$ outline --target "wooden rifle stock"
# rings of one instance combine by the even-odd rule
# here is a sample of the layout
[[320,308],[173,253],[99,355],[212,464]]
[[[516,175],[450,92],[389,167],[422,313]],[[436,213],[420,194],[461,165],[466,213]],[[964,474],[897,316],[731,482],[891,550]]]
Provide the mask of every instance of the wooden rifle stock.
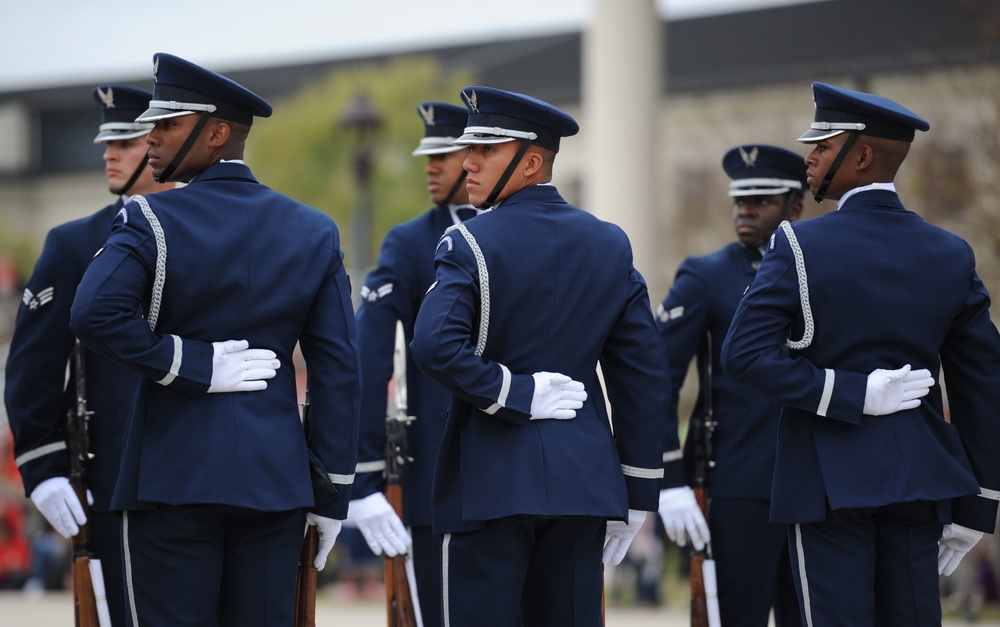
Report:
[[[387,626],[392,627],[415,627],[416,623],[414,606],[406,570],[406,555],[398,555],[394,557],[385,557],[385,581],[387,600]],[[386,498],[398,515],[402,516],[402,490],[398,482],[394,482],[385,486]]]
[[[296,581],[294,618],[293,627],[316,627],[315,611],[317,584],[317,570],[314,564],[318,552],[319,540],[319,532],[316,526],[307,524],[298,562]],[[308,440],[310,424],[310,411],[309,392],[307,388],[302,406],[301,418],[308,446]]]
[[[713,372],[712,365],[714,357],[711,332],[708,332],[700,348],[700,389],[702,397],[702,413],[701,418],[693,422],[689,436],[694,438],[694,457],[692,487],[698,505],[706,521],[709,520],[708,472],[714,465],[713,433],[716,427],[713,408]],[[705,560],[712,560],[710,543],[701,550],[695,550],[692,546],[689,572],[691,591],[691,627],[710,627],[710,617],[704,570]]]
[[[393,384],[389,411],[386,418],[386,441],[384,453],[386,465],[384,495],[399,518],[403,519],[403,494],[401,482],[401,466],[414,460],[408,455],[407,425],[416,418],[409,415],[407,402],[406,345],[405,333],[402,321],[396,321],[393,361]],[[423,623],[419,616],[419,599],[414,599],[410,579],[413,570],[408,571],[407,566],[412,567],[412,556],[399,555],[385,558],[385,581],[387,604],[387,626],[392,627],[417,627]]]
[[[91,560],[94,559],[95,572],[101,573],[96,567],[99,563],[90,548],[89,505],[86,482],[86,461],[90,459],[88,422],[93,412],[88,411],[85,390],[85,355],[81,342],[77,339],[74,346],[74,362],[76,401],[74,406],[68,410],[66,423],[67,443],[70,460],[70,482],[78,499],[87,521],[79,527],[79,531],[72,539],[72,560],[71,565],[75,623],[76,627],[101,627],[98,599],[92,574]],[[104,586],[102,580],[98,585],[103,592]],[[101,608],[106,613],[106,605]],[[102,593],[101,601],[105,601]]]
[[[706,556],[707,550],[696,551],[692,548],[692,555],[690,561],[691,614],[690,627],[709,627],[707,600],[703,572],[703,566]],[[702,512],[706,514],[705,497],[705,488],[694,488],[695,495]]]
[[315,607],[316,603],[317,573],[314,563],[318,550],[318,531],[316,526],[308,525],[300,554],[296,583],[295,611],[294,616],[294,627],[316,627]]
[[[100,627],[95,590],[90,568],[90,561],[93,556],[89,546],[90,542],[89,522],[80,526],[78,534],[73,537],[72,567],[72,583],[75,623],[76,627]],[[73,486],[88,519],[90,515],[85,486],[81,483],[73,482]]]

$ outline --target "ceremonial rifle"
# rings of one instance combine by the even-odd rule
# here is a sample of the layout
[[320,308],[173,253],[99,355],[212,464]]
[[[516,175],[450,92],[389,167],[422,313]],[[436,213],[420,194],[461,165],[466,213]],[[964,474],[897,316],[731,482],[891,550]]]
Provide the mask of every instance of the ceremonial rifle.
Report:
[[296,583],[296,599],[295,604],[294,627],[316,627],[315,611],[317,582],[317,572],[314,562],[318,549],[318,535],[317,526],[308,525],[300,554]]
[[[294,622],[294,627],[316,627],[315,611],[317,582],[317,570],[314,563],[318,550],[318,530],[316,526],[307,524],[306,531],[299,557],[296,584]],[[302,413],[303,428],[308,440],[310,407],[308,389],[305,394]]]
[[[712,398],[713,390],[713,373],[712,366],[714,357],[711,335],[709,331],[702,344],[700,357],[702,372],[700,383],[702,395],[702,413],[700,418],[692,422],[689,437],[694,437],[693,492],[706,521],[709,521],[709,500],[708,471],[715,465],[713,443],[714,431],[717,425],[714,419]],[[691,606],[691,627],[720,627],[715,566],[710,542],[701,550],[692,549],[690,564]]]
[[70,482],[79,501],[87,521],[79,526],[79,531],[72,539],[72,583],[75,623],[76,627],[110,627],[110,618],[100,560],[95,557],[90,545],[90,515],[86,475],[86,462],[93,456],[89,451],[89,421],[93,412],[87,409],[85,382],[85,357],[82,343],[77,339],[74,346],[74,362],[76,397],[75,406],[67,411],[66,431],[70,462]]
[[[387,500],[401,519],[403,515],[403,498],[401,482],[401,465],[411,461],[407,449],[407,425],[416,418],[408,415],[407,396],[405,332],[401,321],[397,321],[395,339],[393,363],[393,387],[392,398],[386,421],[386,440],[385,459],[386,463],[385,494]],[[385,558],[385,580],[387,599],[388,627],[422,627],[422,619],[415,587],[415,579],[411,553]]]

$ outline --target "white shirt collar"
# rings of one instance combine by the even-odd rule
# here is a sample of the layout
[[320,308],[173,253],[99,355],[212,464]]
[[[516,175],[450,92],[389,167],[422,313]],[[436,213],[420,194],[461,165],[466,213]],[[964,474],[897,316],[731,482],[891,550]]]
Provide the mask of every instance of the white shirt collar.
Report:
[[448,206],[449,212],[454,224],[459,224],[463,221],[457,216],[457,210],[461,208],[466,208],[475,210],[477,212],[477,216],[489,210],[479,209],[470,204],[449,204]]
[[857,193],[872,190],[882,190],[895,192],[896,190],[893,182],[886,183],[876,183],[852,189],[843,195],[837,202],[837,209],[839,209],[847,199]]

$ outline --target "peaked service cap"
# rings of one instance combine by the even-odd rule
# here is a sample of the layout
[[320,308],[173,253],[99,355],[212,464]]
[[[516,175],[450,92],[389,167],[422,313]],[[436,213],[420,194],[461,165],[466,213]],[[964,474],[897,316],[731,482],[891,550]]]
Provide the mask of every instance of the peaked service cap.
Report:
[[463,135],[455,141],[455,145],[486,144],[502,143],[521,139],[558,152],[560,138],[575,135],[579,130],[578,124],[572,117],[550,104],[526,95],[483,86],[471,86],[462,90],[461,95],[468,108],[468,121]]
[[154,86],[149,108],[135,120],[141,122],[152,121],[194,113],[208,112],[214,117],[250,125],[254,116],[269,117],[272,112],[271,106],[264,100],[249,90],[228,78],[173,55],[160,52],[153,56],[153,70]]
[[135,118],[148,107],[151,96],[151,92],[123,85],[110,84],[95,87],[92,94],[94,100],[101,108],[101,122],[98,133],[92,142],[99,143],[115,140],[125,140],[145,136],[153,127],[152,123],[135,122]]
[[424,136],[412,154],[414,156],[439,154],[453,152],[464,148],[453,144],[454,140],[463,133],[468,119],[468,114],[465,107],[449,103],[433,101],[419,103],[417,110],[424,125]]
[[806,187],[807,169],[803,157],[794,152],[779,147],[760,144],[745,144],[730,149],[723,158],[722,163],[723,168],[732,180],[728,194],[732,197],[758,195],[773,195],[782,194],[792,190],[802,190]]
[[816,112],[810,130],[797,139],[802,143],[814,143],[848,131],[853,131],[873,136],[908,142],[913,142],[916,130],[929,131],[929,123],[919,116],[893,101],[881,96],[847,89],[815,81],[812,86]]

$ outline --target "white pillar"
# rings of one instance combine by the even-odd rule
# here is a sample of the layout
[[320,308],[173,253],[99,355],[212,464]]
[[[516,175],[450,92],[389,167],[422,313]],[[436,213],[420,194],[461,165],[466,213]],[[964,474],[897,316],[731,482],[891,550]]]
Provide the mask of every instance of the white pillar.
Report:
[[657,257],[655,253],[654,182],[658,176],[655,147],[662,138],[657,138],[657,109],[662,97],[661,77],[664,49],[661,40],[661,22],[656,11],[655,0],[592,0],[593,10],[590,21],[583,33],[582,112],[586,157],[583,169],[582,208],[623,228],[630,238],[634,249],[635,266],[645,275],[652,273]]

